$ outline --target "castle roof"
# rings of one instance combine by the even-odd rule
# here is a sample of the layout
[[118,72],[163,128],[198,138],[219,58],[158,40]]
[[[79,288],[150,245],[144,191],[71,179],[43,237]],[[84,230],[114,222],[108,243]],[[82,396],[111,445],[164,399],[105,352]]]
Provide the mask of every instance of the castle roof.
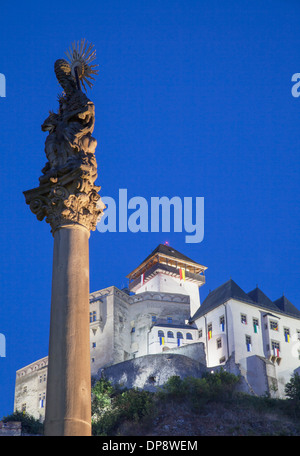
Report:
[[136,275],[137,271],[139,273],[142,269],[146,267],[150,262],[156,258],[161,259],[166,259],[166,258],[171,260],[176,261],[181,264],[182,263],[193,266],[199,270],[203,271],[207,269],[207,267],[201,265],[168,245],[163,244],[159,244],[142,262],[139,266],[134,269],[127,277],[130,278]]
[[269,310],[275,311],[275,312],[279,310],[277,306],[257,287],[247,294],[252,300],[253,301],[259,305],[259,306]]
[[192,318],[192,322],[193,321],[203,315],[231,299],[236,299],[236,300],[252,304],[255,304],[248,295],[231,279],[211,292],[208,295],[201,305]]
[[180,260],[184,262],[189,263],[196,265],[200,265],[198,263],[181,253],[170,246],[165,244],[159,244],[154,250],[143,262],[143,263],[148,262],[151,258],[157,254],[162,254],[160,255],[171,257],[175,259]]
[[205,281],[204,271],[208,268],[201,265],[168,245],[163,244],[159,244],[154,251],[143,260],[141,264],[134,269],[127,277],[129,280],[129,289],[134,291],[140,276],[144,273],[145,281],[149,280],[154,274],[160,272],[178,277],[180,273],[180,268],[184,269],[186,279],[203,284]]
[[293,316],[300,317],[300,311],[284,296],[283,296],[275,301],[274,300],[274,304],[286,314]]
[[246,293],[231,279],[211,292],[208,295],[194,315],[190,320],[192,322],[217,307],[232,299],[246,303],[250,305],[258,306],[267,310],[288,315],[293,317],[300,318],[300,311],[284,296],[273,302],[257,287],[249,293]]

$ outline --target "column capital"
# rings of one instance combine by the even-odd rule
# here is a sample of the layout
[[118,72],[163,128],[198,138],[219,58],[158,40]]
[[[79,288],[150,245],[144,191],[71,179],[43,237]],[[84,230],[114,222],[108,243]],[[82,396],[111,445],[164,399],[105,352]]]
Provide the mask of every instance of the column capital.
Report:
[[94,184],[89,171],[80,167],[72,171],[59,177],[51,177],[47,182],[42,184],[38,187],[24,192],[26,202],[39,221],[44,219],[50,224],[52,233],[61,226],[78,224],[83,226],[90,231],[94,231],[105,207],[98,192],[100,188]]

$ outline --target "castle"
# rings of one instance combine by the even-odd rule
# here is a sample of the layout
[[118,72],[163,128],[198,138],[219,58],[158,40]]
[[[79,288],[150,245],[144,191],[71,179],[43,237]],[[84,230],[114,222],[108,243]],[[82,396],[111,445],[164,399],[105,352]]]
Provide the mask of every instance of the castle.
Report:
[[[90,340],[91,374],[98,379],[102,374],[111,381],[129,387],[153,389],[161,385],[172,375],[201,377],[204,372],[222,368],[241,376],[241,389],[258,396],[268,393],[275,397],[284,398],[284,388],[293,373],[300,372],[300,311],[284,296],[273,302],[257,287],[247,294],[232,279],[210,292],[201,305],[199,289],[205,282],[206,267],[192,260],[168,245],[160,244],[145,260],[128,275],[129,288],[121,290],[113,286],[90,293]],[[18,370],[16,376],[14,410],[22,410],[43,421],[45,414],[48,357],[44,357]]]

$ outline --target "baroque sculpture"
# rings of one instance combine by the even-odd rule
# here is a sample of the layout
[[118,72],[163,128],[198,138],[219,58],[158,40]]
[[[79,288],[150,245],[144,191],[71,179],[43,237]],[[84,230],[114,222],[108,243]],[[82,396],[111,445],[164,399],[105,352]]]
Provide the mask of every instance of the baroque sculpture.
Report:
[[27,204],[40,221],[44,219],[51,225],[52,231],[63,224],[70,223],[78,223],[84,225],[89,230],[94,230],[103,212],[104,206],[98,193],[101,188],[94,184],[97,177],[97,164],[95,156],[97,141],[92,135],[95,122],[95,105],[82,90],[86,90],[86,85],[93,87],[90,79],[94,79],[93,75],[97,74],[96,65],[91,64],[95,58],[95,51],[92,45],[82,39],[81,42],[74,43],[71,49],[66,54],[69,60],[59,59],[55,62],[54,69],[56,77],[63,91],[58,97],[59,108],[57,113],[50,111],[49,115],[42,125],[42,131],[49,132],[45,142],[45,153],[48,161],[42,170],[42,175],[39,179],[40,184],[38,188],[24,192]]
[[38,187],[24,192],[26,202],[38,220],[46,220],[51,226],[51,231],[54,239],[53,250],[52,282],[49,351],[45,422],[44,429],[45,435],[91,435],[91,393],[89,315],[89,241],[90,231],[95,229],[105,207],[98,193],[101,188],[94,184],[97,177],[97,165],[95,156],[96,140],[92,135],[95,121],[95,108],[82,89],[93,86],[90,80],[98,72],[92,64],[95,57],[93,46],[83,40],[74,44],[67,56],[70,60],[60,59],[55,62],[54,69],[57,79],[63,90],[58,99],[59,107],[57,113],[50,112],[41,129],[48,134],[45,143],[47,162],[42,170]]

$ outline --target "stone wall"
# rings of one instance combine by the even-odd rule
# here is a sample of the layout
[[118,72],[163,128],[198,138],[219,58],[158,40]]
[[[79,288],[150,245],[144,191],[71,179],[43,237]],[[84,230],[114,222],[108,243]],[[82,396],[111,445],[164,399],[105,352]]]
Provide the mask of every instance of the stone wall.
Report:
[[179,376],[182,378],[189,376],[201,378],[206,369],[205,365],[195,360],[183,355],[168,352],[160,354],[143,356],[101,369],[98,371],[98,378],[103,377],[110,381],[113,384],[118,384],[123,387],[128,388],[136,388],[145,389],[149,391],[154,391],[161,386],[172,376]]
[[16,421],[12,421],[4,423],[3,421],[0,421],[0,436],[20,436],[22,432],[22,427],[21,422]]
[[180,355],[183,355],[201,363],[201,364],[206,365],[205,345],[201,342],[197,342],[175,348],[169,349],[167,353],[172,353]]

